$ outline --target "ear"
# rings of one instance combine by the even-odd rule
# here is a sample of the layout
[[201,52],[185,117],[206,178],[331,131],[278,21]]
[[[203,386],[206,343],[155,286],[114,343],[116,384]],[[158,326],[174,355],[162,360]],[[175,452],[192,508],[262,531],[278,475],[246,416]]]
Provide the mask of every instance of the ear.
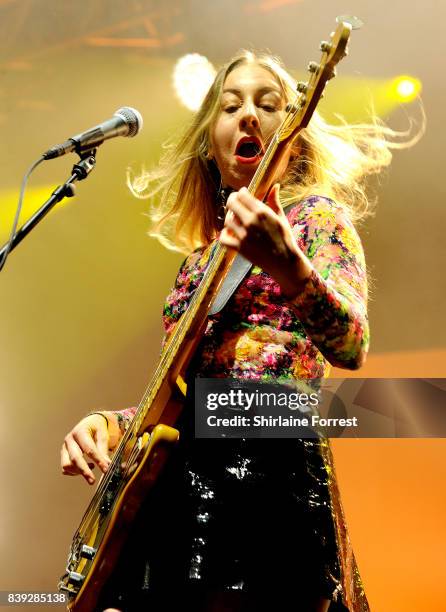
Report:
[[210,134],[206,134],[203,138],[203,142],[200,144],[200,148],[203,153],[200,152],[203,158],[207,161],[211,161],[213,158],[213,151],[212,140],[210,136]]
[[209,160],[214,160],[214,152],[212,130],[211,128],[208,128],[207,137],[206,135],[207,147],[206,146],[207,150],[206,158]]

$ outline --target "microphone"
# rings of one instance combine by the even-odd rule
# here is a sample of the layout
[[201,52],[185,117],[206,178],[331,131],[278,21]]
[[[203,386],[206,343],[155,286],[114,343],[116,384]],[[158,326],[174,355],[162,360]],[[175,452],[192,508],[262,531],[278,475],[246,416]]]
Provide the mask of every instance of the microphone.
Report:
[[52,159],[66,154],[75,151],[79,154],[83,152],[88,151],[102,144],[105,140],[119,136],[134,137],[142,129],[143,121],[141,114],[135,109],[130,107],[124,107],[117,110],[112,118],[88,130],[70,138],[64,142],[51,148],[42,155],[45,160]]

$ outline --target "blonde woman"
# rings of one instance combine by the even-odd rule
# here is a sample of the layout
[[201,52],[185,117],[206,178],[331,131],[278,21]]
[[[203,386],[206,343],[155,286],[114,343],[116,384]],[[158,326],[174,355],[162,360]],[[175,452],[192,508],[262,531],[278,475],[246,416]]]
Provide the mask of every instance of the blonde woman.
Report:
[[[391,132],[378,124],[329,127],[317,114],[301,134],[277,174],[266,204],[259,201],[246,190],[270,139],[284,117],[287,103],[294,99],[295,83],[279,62],[272,57],[243,51],[219,71],[207,96],[181,141],[169,150],[157,169],[131,182],[135,194],[158,196],[159,207],[153,212],[152,233],[167,246],[187,253],[164,309],[164,326],[168,335],[185,312],[210,260],[211,245],[216,239],[245,256],[254,265],[221,312],[209,317],[206,332],[189,370],[190,381],[196,376],[280,380],[327,377],[331,366],[358,369],[367,355],[369,336],[367,317],[367,278],[362,245],[352,222],[368,211],[362,180],[390,163],[391,156],[386,138]],[[141,510],[115,572],[103,592],[98,610],[174,610],[182,606],[196,611],[229,610],[364,611],[368,609],[343,517],[327,440],[195,440],[193,434],[193,399],[190,393],[180,419],[181,439],[148,501]],[[92,484],[94,463],[106,472],[109,463],[108,452],[116,447],[136,409],[87,415],[66,435],[62,450],[63,474],[81,474]],[[293,202],[285,214],[283,206]]]

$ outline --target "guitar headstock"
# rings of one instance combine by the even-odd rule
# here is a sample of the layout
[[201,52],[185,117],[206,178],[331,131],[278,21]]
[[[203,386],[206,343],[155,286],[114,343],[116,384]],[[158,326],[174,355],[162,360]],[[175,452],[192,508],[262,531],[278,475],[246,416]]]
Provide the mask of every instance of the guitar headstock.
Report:
[[321,41],[320,48],[322,54],[320,62],[309,62],[308,69],[311,75],[308,82],[298,82],[297,87],[298,95],[294,104],[289,104],[287,108],[288,114],[276,135],[278,141],[293,139],[297,134],[299,130],[307,126],[316,107],[323,94],[327,82],[336,76],[336,66],[347,54],[347,45],[353,26],[347,22],[341,22],[330,36],[330,41]]

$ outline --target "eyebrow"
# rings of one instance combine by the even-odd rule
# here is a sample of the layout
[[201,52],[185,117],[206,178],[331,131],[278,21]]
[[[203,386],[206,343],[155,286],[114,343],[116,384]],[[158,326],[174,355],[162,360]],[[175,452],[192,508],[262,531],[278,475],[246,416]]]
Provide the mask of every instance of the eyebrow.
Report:
[[[269,93],[275,93],[279,95],[279,96],[283,96],[279,89],[274,88],[267,86],[269,87],[264,87],[257,91],[256,93],[259,95],[263,95]],[[227,88],[222,91],[222,93],[232,93],[241,97],[243,92],[239,89],[235,88]]]

